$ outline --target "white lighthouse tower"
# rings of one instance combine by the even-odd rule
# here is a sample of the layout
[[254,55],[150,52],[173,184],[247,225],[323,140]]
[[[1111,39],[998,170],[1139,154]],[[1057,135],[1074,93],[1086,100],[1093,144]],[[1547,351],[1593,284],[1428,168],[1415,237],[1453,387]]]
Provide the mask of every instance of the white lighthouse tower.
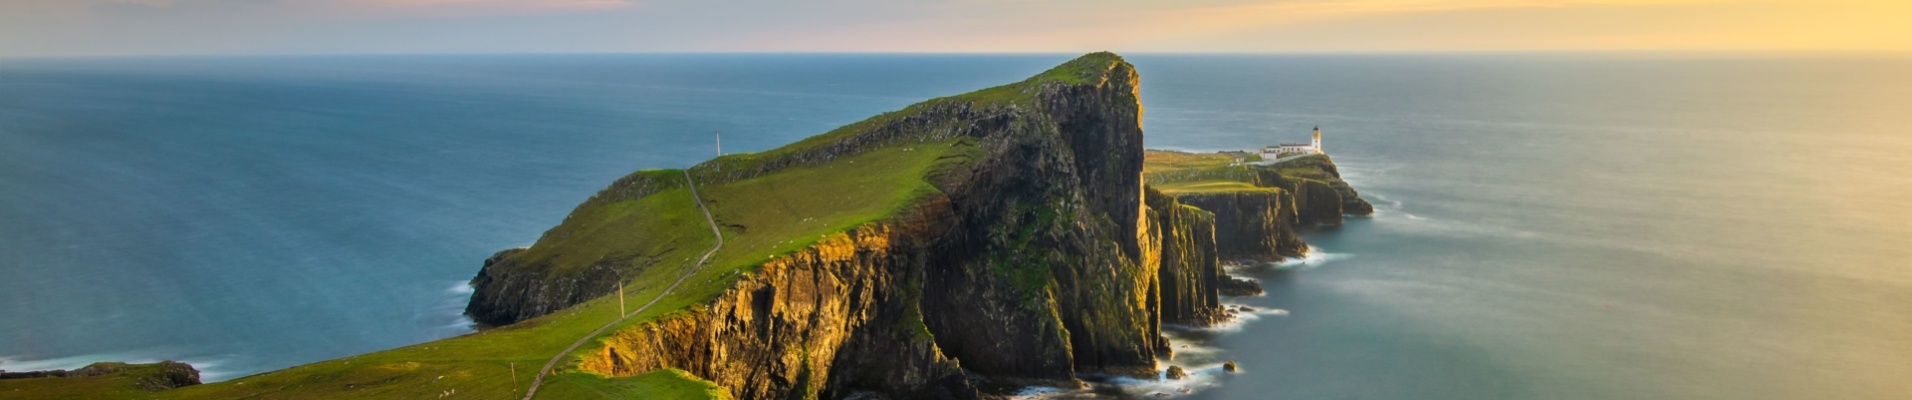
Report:
[[1314,129],[1312,143],[1312,148],[1315,153],[1323,153],[1322,145],[1321,132],[1318,124]]

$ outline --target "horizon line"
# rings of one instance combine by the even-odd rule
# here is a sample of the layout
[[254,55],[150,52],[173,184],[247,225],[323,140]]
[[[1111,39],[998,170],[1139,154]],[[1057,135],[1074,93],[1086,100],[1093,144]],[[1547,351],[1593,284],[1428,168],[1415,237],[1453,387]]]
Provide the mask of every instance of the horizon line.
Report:
[[1106,51],[1125,56],[1133,55],[1204,56],[1357,55],[1690,55],[1745,56],[1809,55],[1824,56],[1912,56],[1912,50],[1884,49],[1868,50],[1806,49],[1559,49],[1555,50],[1346,50],[1250,51],[1146,51],[1124,52],[1104,50],[1078,51],[1001,51],[997,52],[917,51],[583,51],[514,51],[480,52],[445,51],[396,52],[224,53],[136,53],[120,54],[0,55],[0,60],[69,59],[182,58],[264,57],[354,57],[377,56],[565,56],[652,55],[905,55],[928,56],[998,56],[1077,55]]

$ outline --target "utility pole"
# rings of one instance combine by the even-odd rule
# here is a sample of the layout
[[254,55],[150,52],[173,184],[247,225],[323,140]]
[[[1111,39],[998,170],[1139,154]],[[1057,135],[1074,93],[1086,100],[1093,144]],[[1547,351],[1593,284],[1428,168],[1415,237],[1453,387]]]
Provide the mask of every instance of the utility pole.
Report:
[[624,286],[620,278],[618,285],[618,295],[620,307],[620,311],[619,316],[622,317],[625,313]]
[[715,134],[717,155],[721,157],[724,153],[721,147],[721,132],[716,130]]

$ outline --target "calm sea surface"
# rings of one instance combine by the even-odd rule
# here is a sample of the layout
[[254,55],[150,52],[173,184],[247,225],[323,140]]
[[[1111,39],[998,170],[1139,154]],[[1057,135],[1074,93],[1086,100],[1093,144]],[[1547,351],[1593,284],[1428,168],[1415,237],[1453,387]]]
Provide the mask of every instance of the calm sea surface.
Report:
[[[1208,151],[1300,140],[1317,124],[1348,180],[1378,206],[1376,216],[1308,234],[1317,249],[1309,259],[1236,271],[1263,280],[1271,293],[1233,302],[1290,313],[1261,313],[1220,329],[1173,331],[1194,380],[1101,387],[1100,393],[1137,396],[1188,389],[1200,399],[1903,399],[1912,394],[1912,89],[1912,57],[1613,55],[1130,56],[1141,72],[1150,147]],[[0,369],[72,368],[97,360],[183,359],[220,379],[467,333],[460,311],[469,292],[463,285],[492,251],[528,243],[593,192],[633,169],[686,166],[711,157],[710,132],[722,131],[729,151],[764,150],[923,99],[1019,80],[1070,55],[972,56],[832,55],[595,55],[591,56],[410,56],[0,60]],[[1242,374],[1220,373],[1222,359],[1241,362]]]

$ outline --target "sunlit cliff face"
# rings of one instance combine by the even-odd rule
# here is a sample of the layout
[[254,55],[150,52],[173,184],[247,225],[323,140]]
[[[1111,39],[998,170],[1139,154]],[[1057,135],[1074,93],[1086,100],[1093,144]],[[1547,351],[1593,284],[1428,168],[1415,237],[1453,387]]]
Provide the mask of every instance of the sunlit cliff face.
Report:
[[1893,0],[1366,0],[1045,1],[970,0],[898,3],[867,0],[799,3],[747,0],[761,4],[618,0],[290,0],[263,2],[220,0],[25,0],[0,3],[0,55],[453,52],[623,52],[630,51],[1073,52],[1091,49],[1162,52],[1722,50],[1869,51],[1912,51],[1912,28],[1897,19],[1912,14],[1912,2]]

